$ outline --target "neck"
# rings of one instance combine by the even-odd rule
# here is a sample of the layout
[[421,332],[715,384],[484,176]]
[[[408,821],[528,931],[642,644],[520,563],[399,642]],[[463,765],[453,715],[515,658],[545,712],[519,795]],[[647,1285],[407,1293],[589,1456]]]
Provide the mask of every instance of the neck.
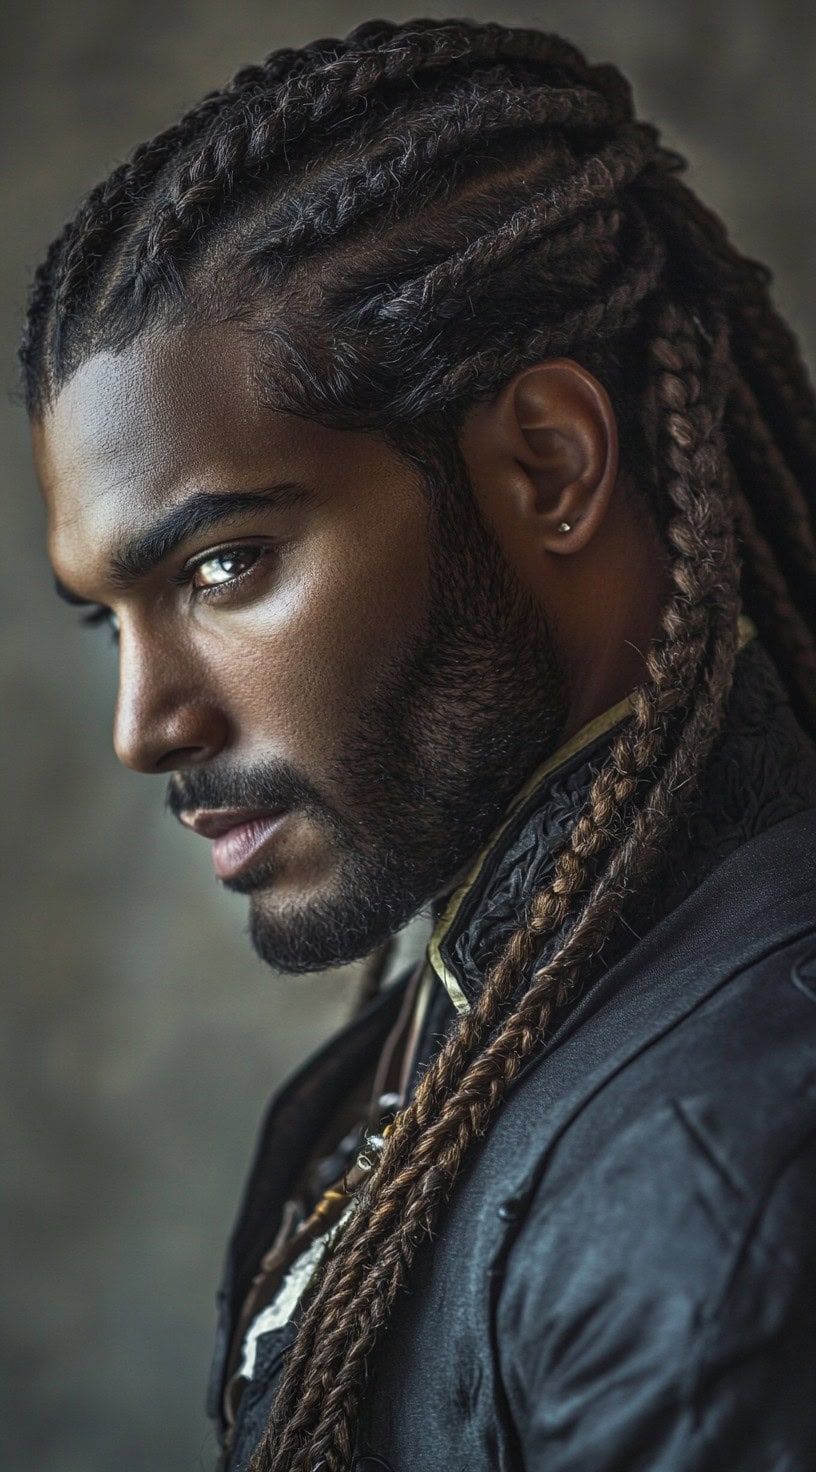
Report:
[[581,600],[571,599],[570,628],[571,647],[567,651],[567,669],[572,694],[564,739],[571,737],[647,679],[646,653],[660,630],[662,617],[672,589],[667,553],[647,519],[637,517],[637,497],[631,492],[618,496],[599,533],[581,553]]

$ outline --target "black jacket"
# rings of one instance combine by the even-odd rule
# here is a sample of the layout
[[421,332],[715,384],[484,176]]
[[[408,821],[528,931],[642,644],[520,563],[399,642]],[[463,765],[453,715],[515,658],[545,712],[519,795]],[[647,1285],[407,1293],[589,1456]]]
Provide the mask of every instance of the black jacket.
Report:
[[[545,1050],[526,1065],[486,1138],[472,1150],[434,1244],[422,1248],[373,1362],[358,1432],[359,1472],[640,1472],[813,1472],[816,1467],[816,753],[793,720],[766,655],[754,641],[739,657],[728,723],[693,811],[675,839],[660,878],[633,913],[636,921],[561,1018]],[[289,1084],[270,1108],[227,1261],[210,1407],[217,1418],[231,1324],[302,1162],[340,1102],[375,1057],[401,1003],[399,985],[383,995]],[[517,812],[468,895],[440,949],[467,998],[524,898],[544,883],[551,848],[573,817],[610,735],[606,734],[554,772]],[[262,1433],[292,1326],[263,1337],[225,1466],[244,1470]],[[452,1012],[441,988],[424,1042],[426,1054]]]

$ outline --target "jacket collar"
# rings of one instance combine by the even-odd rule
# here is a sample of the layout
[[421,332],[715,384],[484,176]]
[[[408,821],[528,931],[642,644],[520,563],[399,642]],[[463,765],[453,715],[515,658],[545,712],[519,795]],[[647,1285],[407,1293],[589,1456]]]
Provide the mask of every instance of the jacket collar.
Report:
[[[585,725],[536,770],[516,796],[501,823],[479,855],[462,884],[454,891],[432,933],[428,953],[433,970],[442,982],[458,1012],[467,1012],[473,999],[473,988],[463,971],[467,971],[459,942],[476,911],[486,907],[493,920],[496,896],[491,893],[501,858],[517,862],[531,856],[531,845],[539,846],[543,835],[531,822],[535,814],[547,819],[547,838],[551,849],[567,831],[570,817],[576,816],[585,792],[583,780],[592,759],[609,745],[612,735],[632,712],[629,695]],[[522,842],[513,841],[520,831]]]
[[[429,962],[458,1012],[466,1012],[477,996],[487,969],[500,953],[521,919],[532,896],[547,884],[557,852],[581,811],[595,773],[633,709],[629,695],[582,728],[533,774],[514,800],[503,821],[476,860],[462,885],[454,891],[433,931],[428,950]],[[720,759],[731,773],[744,752],[746,727],[762,726],[770,720],[772,707],[783,705],[792,729],[787,731],[790,760],[798,739],[807,740],[792,720],[780,684],[757,640],[754,625],[745,616],[740,619],[740,655],[735,676],[736,697],[731,699],[729,733],[732,737]],[[700,855],[678,855],[678,863],[692,886],[713,864],[700,863]],[[723,852],[738,845],[738,834],[730,844],[718,830],[716,847]],[[754,653],[746,665],[744,650],[751,640]],[[793,801],[790,811],[797,811],[806,803]],[[756,707],[764,702],[765,714],[758,717]],[[734,813],[723,817],[733,829]],[[680,899],[670,883],[666,889]],[[715,774],[714,789],[721,784]]]

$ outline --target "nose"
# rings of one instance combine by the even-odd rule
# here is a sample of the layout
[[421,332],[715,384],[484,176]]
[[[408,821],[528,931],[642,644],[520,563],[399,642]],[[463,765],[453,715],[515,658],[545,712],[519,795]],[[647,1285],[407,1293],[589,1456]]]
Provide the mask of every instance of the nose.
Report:
[[114,721],[113,742],[116,755],[125,766],[144,774],[159,774],[202,764],[222,750],[228,739],[228,721],[217,700],[209,694],[189,663],[178,655],[168,659],[160,650],[146,651],[127,646],[123,637],[120,649],[120,678]]

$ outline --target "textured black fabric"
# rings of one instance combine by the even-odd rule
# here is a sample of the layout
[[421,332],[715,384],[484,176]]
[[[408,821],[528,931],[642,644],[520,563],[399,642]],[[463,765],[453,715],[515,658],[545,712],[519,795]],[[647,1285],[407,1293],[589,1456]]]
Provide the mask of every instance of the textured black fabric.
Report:
[[[639,923],[560,1021],[545,1051],[526,1065],[486,1138],[473,1148],[433,1244],[423,1246],[372,1364],[358,1434],[358,1472],[448,1472],[715,1472],[812,1472],[816,1462],[816,966],[816,752],[794,723],[763,650],[751,644],[741,654],[729,720],[702,794],[668,857],[664,877],[642,901]],[[483,916],[514,912],[544,875],[555,832],[589,783],[602,743],[537,793],[539,807],[521,814],[483,875],[480,903],[450,939],[457,975],[474,985],[492,943]],[[265,1424],[281,1367],[280,1345],[261,1343],[266,1367],[245,1393],[228,1467],[244,1470]],[[268,1171],[281,1165],[260,1152],[249,1200]],[[359,1046],[354,1033],[334,1041],[334,1060]],[[540,843],[529,845],[523,834],[531,821]],[[309,1085],[317,1098],[322,1063]]]

